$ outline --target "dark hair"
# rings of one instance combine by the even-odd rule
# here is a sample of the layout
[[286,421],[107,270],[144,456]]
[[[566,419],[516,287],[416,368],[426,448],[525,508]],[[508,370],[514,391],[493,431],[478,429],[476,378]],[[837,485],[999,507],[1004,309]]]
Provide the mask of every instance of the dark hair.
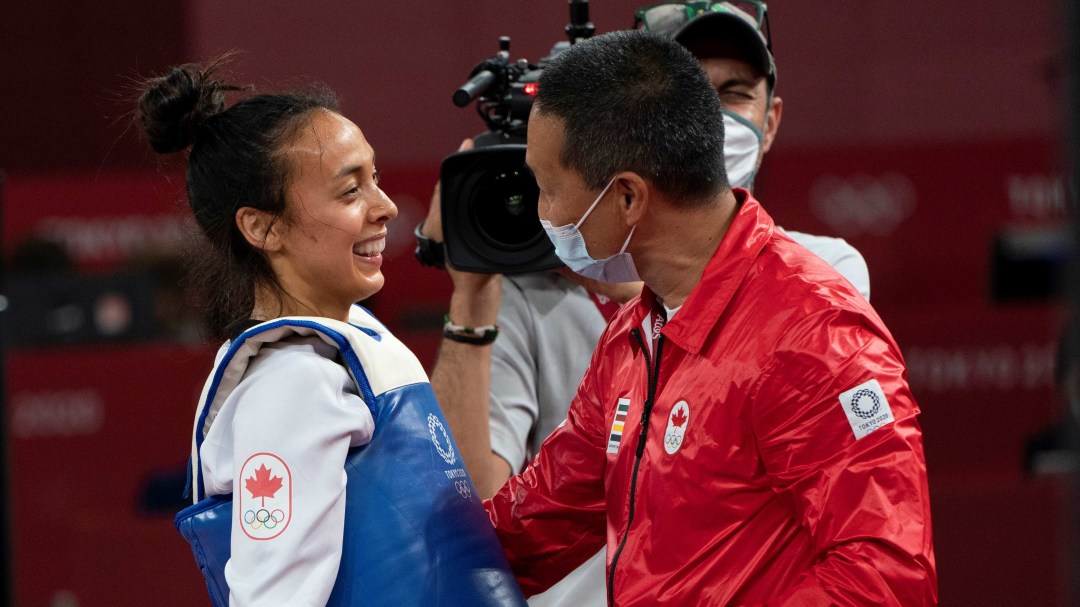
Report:
[[559,118],[565,125],[565,137],[560,156],[560,164],[579,173],[589,188],[600,189],[619,171],[632,171],[646,178],[680,205],[700,205],[729,187],[723,163],[723,122],[719,98],[697,61],[686,49],[666,36],[645,31],[618,31],[585,40],[562,52],[541,74],[535,106],[538,113]]
[[138,99],[137,124],[154,151],[165,154],[189,149],[186,185],[189,205],[210,247],[196,263],[195,278],[202,284],[207,296],[206,320],[213,337],[226,338],[229,325],[250,315],[253,308],[256,283],[269,288],[281,299],[283,292],[263,253],[248,243],[235,224],[236,211],[245,206],[285,216],[286,192],[290,168],[283,151],[317,110],[339,111],[337,99],[325,86],[316,85],[308,92],[251,95],[226,109],[225,92],[242,90],[214,77],[224,58],[205,65],[185,64],[172,69],[168,74],[147,80]]

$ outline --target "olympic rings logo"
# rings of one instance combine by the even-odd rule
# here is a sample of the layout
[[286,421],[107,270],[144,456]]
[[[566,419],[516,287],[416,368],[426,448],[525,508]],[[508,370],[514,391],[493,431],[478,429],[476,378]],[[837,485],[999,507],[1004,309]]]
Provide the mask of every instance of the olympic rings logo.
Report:
[[275,528],[284,520],[285,516],[284,512],[280,509],[276,509],[272,511],[265,509],[260,509],[256,511],[247,510],[244,515],[244,521],[251,529],[256,530],[264,527],[269,530]]
[[855,174],[842,177],[828,174],[819,176],[811,186],[809,193],[811,211],[842,236],[853,236],[865,233],[882,236],[890,234],[916,210],[917,193],[913,183],[906,175],[891,172],[879,175]]
[[681,436],[674,432],[673,432],[665,436],[665,444],[672,449],[676,449],[681,446],[682,438]]
[[466,480],[459,480],[454,482],[455,488],[460,495],[464,499],[470,499],[472,495],[472,491],[469,482]]

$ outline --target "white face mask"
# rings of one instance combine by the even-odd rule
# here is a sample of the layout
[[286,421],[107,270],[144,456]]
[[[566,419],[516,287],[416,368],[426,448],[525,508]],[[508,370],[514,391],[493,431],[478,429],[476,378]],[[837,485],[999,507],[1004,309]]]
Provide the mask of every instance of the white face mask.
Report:
[[556,254],[565,265],[575,272],[585,277],[609,283],[631,282],[640,280],[632,259],[626,249],[636,227],[632,227],[628,236],[619,252],[605,259],[599,260],[593,259],[589,254],[583,237],[579,228],[595,208],[614,183],[613,177],[582,217],[576,224],[554,227],[549,221],[541,219],[540,222],[555,247]]
[[763,139],[761,130],[744,117],[724,109],[723,113],[724,135],[724,161],[729,183],[733,187],[752,188]]

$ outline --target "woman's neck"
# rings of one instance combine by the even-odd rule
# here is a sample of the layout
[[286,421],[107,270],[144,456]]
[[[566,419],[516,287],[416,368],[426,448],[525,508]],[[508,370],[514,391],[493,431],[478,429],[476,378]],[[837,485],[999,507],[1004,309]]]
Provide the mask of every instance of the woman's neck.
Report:
[[288,316],[313,316],[333,319],[347,322],[349,311],[348,307],[341,309],[329,309],[326,305],[321,306],[316,303],[308,303],[292,295],[282,288],[276,288],[265,285],[257,285],[255,289],[255,301],[251,316],[255,320],[268,320]]

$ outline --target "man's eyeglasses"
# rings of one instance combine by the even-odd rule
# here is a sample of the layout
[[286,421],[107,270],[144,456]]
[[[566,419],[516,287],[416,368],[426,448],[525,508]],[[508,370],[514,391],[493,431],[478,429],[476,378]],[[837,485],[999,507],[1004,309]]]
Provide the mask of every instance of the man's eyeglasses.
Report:
[[655,4],[638,9],[635,14],[634,29],[643,29],[671,36],[686,23],[703,14],[721,12],[734,14],[750,23],[763,34],[768,50],[772,51],[766,3],[758,0],[733,0],[717,2],[693,0],[686,2],[667,2]]

